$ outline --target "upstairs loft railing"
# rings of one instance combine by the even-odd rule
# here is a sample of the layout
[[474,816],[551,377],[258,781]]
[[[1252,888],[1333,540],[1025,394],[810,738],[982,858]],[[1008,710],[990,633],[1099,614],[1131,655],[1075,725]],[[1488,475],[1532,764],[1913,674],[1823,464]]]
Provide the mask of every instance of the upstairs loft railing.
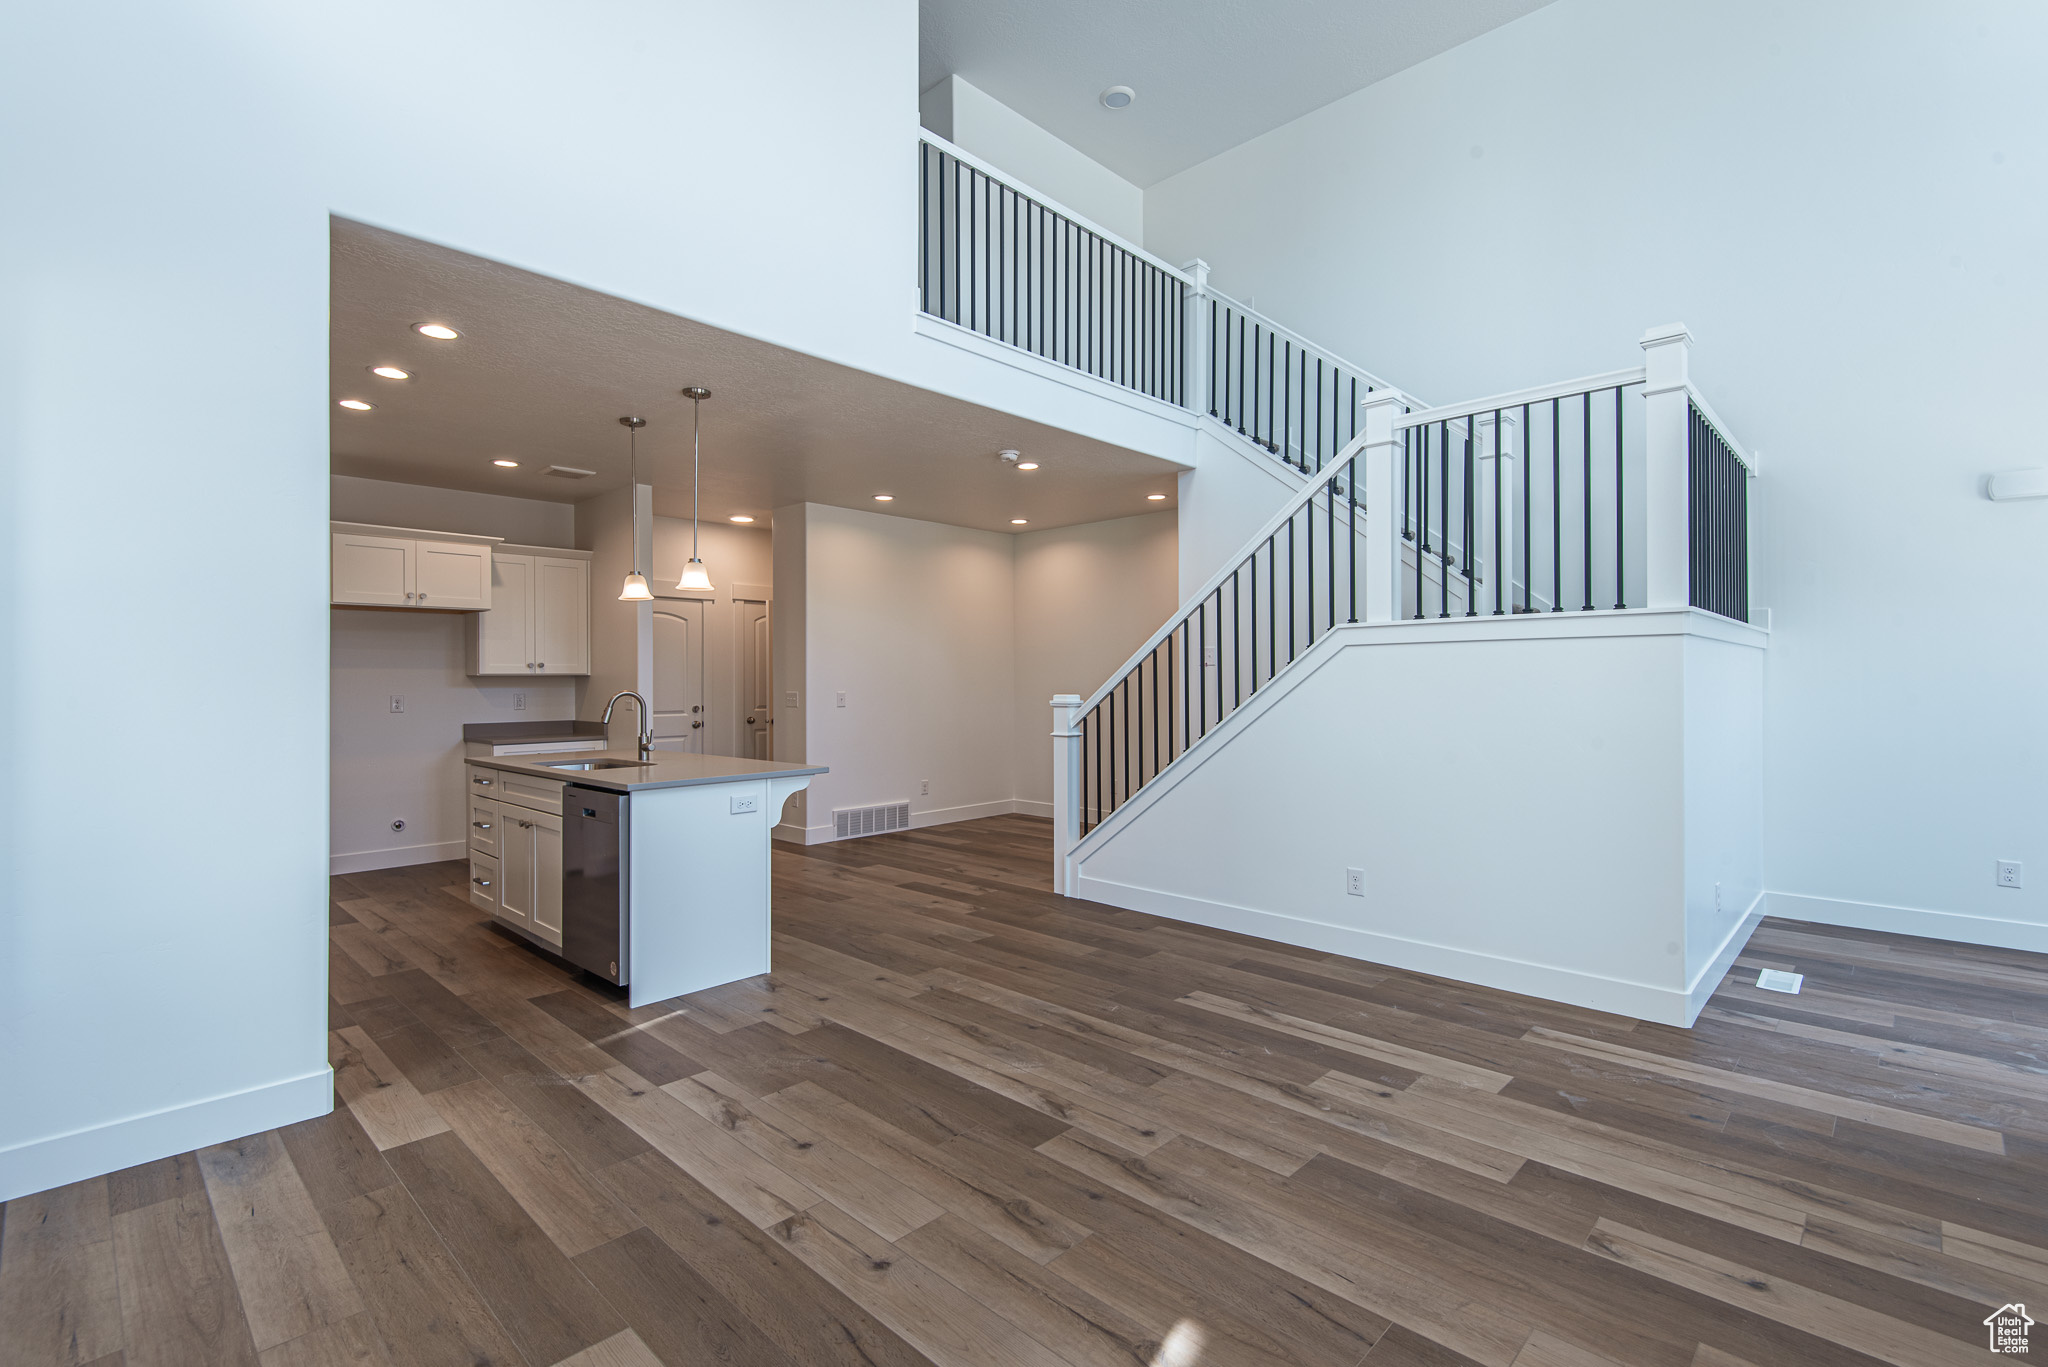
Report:
[[1379,390],[1363,401],[1360,434],[1334,449],[1306,485],[1091,697],[1055,703],[1056,832],[1063,873],[1067,852],[1339,626],[1696,606],[1742,622],[1748,619],[1747,481],[1756,469],[1687,379],[1688,336],[1669,328],[1644,337],[1646,366],[1449,406],[1411,411],[1396,391]]
[[1004,180],[961,150],[926,136],[919,146],[919,296],[922,312],[1059,364],[1176,406],[1187,406],[1187,275]]

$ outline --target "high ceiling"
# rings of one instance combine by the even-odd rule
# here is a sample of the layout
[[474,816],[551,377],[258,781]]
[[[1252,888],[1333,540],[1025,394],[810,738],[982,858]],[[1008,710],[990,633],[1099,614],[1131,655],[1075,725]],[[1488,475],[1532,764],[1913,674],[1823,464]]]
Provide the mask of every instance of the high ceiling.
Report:
[[[1140,187],[1146,186],[1542,7],[1546,0],[1070,0],[921,0],[920,91],[955,73]],[[1098,96],[1113,84],[1133,87],[1137,102],[1119,112],[1103,108]]]
[[[535,274],[353,222],[334,220],[330,356],[333,399],[368,399],[371,412],[331,409],[332,470],[339,474],[564,502],[586,499],[628,482],[628,434],[616,419],[633,412],[649,422],[639,437],[641,482],[654,484],[657,514],[690,515],[690,402],[677,391],[695,383],[714,391],[703,407],[702,514],[708,520],[746,513],[763,522],[777,505],[808,501],[1005,532],[1103,520],[1174,507],[1177,468],[1157,459],[828,362]],[[426,321],[446,323],[463,334],[457,341],[432,342],[411,329]],[[1042,465],[1028,475],[1002,464],[996,453],[1014,446]],[[366,373],[375,364],[412,371],[407,381],[382,380]],[[552,463],[596,472],[573,482],[545,473]],[[492,465],[499,458],[519,461],[516,470]]]

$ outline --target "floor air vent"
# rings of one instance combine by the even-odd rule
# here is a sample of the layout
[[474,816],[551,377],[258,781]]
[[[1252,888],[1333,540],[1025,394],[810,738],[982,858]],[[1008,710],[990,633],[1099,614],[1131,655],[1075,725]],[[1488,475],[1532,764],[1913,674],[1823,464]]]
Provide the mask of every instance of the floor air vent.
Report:
[[910,829],[910,813],[908,801],[866,807],[834,809],[835,838],[842,839]]

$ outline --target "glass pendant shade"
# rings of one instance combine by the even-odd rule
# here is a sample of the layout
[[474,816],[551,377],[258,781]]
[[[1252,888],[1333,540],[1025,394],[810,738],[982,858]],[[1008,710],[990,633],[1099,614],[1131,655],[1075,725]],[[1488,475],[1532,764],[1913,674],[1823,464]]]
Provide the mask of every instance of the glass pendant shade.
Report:
[[677,585],[678,589],[688,590],[713,591],[713,587],[701,559],[693,557],[687,564]]
[[622,601],[643,601],[652,599],[652,594],[645,576],[636,570],[626,576],[619,598]]

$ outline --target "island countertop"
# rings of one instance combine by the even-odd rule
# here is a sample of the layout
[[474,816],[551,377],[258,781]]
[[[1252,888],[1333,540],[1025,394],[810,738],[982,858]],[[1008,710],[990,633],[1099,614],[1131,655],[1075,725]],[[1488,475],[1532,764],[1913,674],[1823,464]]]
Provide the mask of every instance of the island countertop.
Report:
[[[583,750],[554,754],[523,754],[515,756],[477,756],[466,758],[467,765],[624,793],[758,779],[816,775],[828,772],[827,767],[729,757],[658,751],[651,760],[641,761],[635,751],[616,750],[596,751]],[[627,767],[584,770],[547,767],[552,763],[582,763],[607,760],[625,762]]]

